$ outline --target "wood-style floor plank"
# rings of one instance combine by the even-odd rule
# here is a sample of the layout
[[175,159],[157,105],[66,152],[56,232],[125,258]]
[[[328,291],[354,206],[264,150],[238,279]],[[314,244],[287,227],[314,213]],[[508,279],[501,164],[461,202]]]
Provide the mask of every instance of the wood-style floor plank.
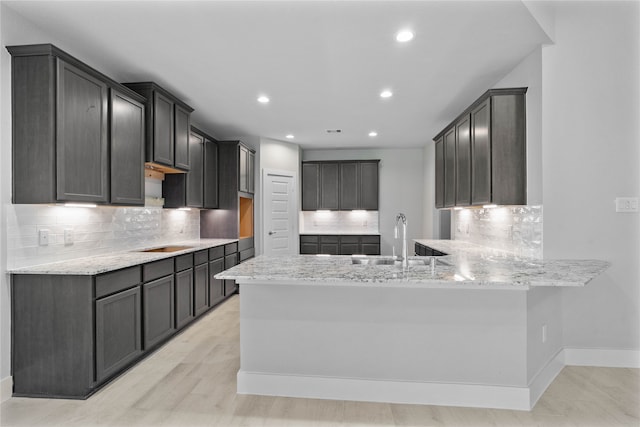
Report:
[[514,426],[587,427],[640,426],[640,369],[617,368],[565,367],[548,389],[532,411],[524,411],[358,402],[243,395],[236,395],[236,374],[239,368],[239,297],[235,296],[213,310],[153,354],[85,401],[46,399],[11,398],[0,406],[0,426],[137,426],[278,427],[431,426]]

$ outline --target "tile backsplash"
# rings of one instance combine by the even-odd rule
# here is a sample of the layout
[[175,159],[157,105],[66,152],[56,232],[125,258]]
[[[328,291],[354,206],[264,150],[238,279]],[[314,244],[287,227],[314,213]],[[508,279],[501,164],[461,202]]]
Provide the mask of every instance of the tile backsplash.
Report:
[[[5,205],[7,216],[7,240],[8,268],[15,268],[113,252],[199,238],[200,231],[199,210],[186,211],[151,207],[115,207],[75,208],[60,206],[34,205],[12,205]],[[38,236],[41,229],[49,230],[49,243],[45,246],[40,246]],[[73,244],[65,244],[64,239],[65,230],[70,230],[73,240]]]
[[516,255],[537,258],[542,258],[543,252],[543,213],[542,206],[506,206],[494,208],[472,208],[453,211],[452,232],[454,239],[475,243],[510,252]]
[[300,234],[373,234],[379,232],[379,218],[378,211],[301,211],[299,218],[299,229]]

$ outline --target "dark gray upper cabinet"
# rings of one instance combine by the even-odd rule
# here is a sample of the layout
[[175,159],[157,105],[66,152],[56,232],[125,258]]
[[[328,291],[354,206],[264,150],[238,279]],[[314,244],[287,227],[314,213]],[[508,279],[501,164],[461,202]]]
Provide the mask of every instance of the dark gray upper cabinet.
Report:
[[488,98],[471,111],[471,127],[472,149],[471,153],[472,173],[472,189],[471,204],[476,205],[487,204],[491,202],[491,156],[490,133],[490,99]]
[[379,183],[378,172],[379,160],[356,160],[352,161],[322,161],[302,162],[302,210],[378,210],[378,193]]
[[[112,88],[136,102],[144,102],[144,98],[127,89],[99,72],[50,44],[15,46],[6,47],[12,56],[12,113],[13,203],[22,204],[63,202],[67,201],[105,203],[110,202],[109,187],[110,164],[109,155],[109,89]],[[118,138],[135,139],[139,130],[136,126],[133,135],[123,135],[124,130],[116,135]]]
[[137,82],[135,83],[125,83],[126,86],[137,92],[146,98],[146,162],[153,163],[161,167],[186,171],[190,170],[189,144],[190,122],[190,115],[194,110],[175,96],[158,85],[152,82]]
[[444,165],[444,146],[443,137],[441,137],[435,141],[435,208],[444,208],[444,184],[445,180]]
[[302,164],[302,210],[319,210],[320,179],[320,163],[305,163]]
[[190,115],[192,110],[186,108],[178,104],[176,104],[174,108],[175,119],[174,142],[175,140],[174,151],[174,164],[177,169],[189,170],[191,163],[190,150],[191,146],[190,141]]
[[470,115],[466,115],[458,121],[455,126],[456,156],[456,197],[455,205],[459,206],[466,206],[470,204],[471,198],[471,148],[470,125]]
[[165,200],[164,206],[171,208],[188,207],[214,209],[218,207],[218,152],[217,145],[212,139],[195,127],[191,127],[189,144],[190,146],[189,153],[191,169],[188,173],[167,174],[163,183],[163,196]]
[[203,172],[204,162],[204,137],[193,132],[190,134],[189,147],[189,153],[191,169],[186,175],[186,206],[197,207],[203,207],[204,189],[204,176]]
[[204,194],[203,207],[207,209],[213,209],[218,208],[218,148],[217,143],[210,139],[205,138],[204,145],[203,185]]
[[[491,89],[481,96],[450,125],[433,139],[436,143],[436,174],[444,170],[444,185],[436,180],[436,207],[464,206],[490,204],[507,205],[522,205],[527,203],[526,190],[526,104],[525,95],[528,88],[509,88],[505,89]],[[437,197],[439,184],[444,186],[444,202],[440,204]],[[438,156],[439,144],[443,145],[443,157]],[[470,134],[467,139],[467,128]],[[470,150],[466,149],[469,142]]]
[[443,136],[444,152],[444,171],[445,175],[444,196],[444,207],[451,207],[455,206],[456,174],[455,131],[455,127],[451,127]]
[[247,147],[243,145],[239,145],[239,174],[238,178],[239,182],[239,191],[253,194],[255,191],[255,153]]
[[347,210],[352,210],[359,209],[359,192],[360,188],[359,181],[359,167],[357,162],[343,162],[339,164],[340,172],[340,209]]
[[145,197],[144,168],[144,105],[130,97],[115,89],[111,89],[110,103],[110,125],[111,145],[110,149],[111,161],[111,179],[110,198],[111,204],[138,205],[144,205]]

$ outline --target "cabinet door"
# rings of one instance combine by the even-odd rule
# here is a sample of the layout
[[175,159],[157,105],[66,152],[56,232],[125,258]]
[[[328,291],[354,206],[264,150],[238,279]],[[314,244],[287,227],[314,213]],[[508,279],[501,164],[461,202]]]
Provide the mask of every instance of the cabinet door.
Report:
[[198,316],[207,310],[208,306],[208,263],[195,266],[194,273],[194,307],[195,315]]
[[248,179],[248,192],[254,194],[255,192],[255,179],[256,181],[255,172],[255,153],[249,150],[248,155],[248,165],[247,169]]
[[57,89],[56,168],[57,201],[108,202],[108,139],[107,131],[108,109],[108,89],[106,83],[59,59],[57,65]]
[[215,142],[205,139],[204,144],[203,180],[203,188],[204,194],[203,207],[206,209],[211,209],[218,208],[218,146]]
[[175,303],[176,329],[180,329],[190,322],[194,318],[193,289],[193,269],[189,269],[175,274]]
[[145,115],[145,106],[116,90],[111,88],[110,107],[110,141],[111,185],[110,198],[111,204],[144,205],[145,197],[144,167]]
[[100,299],[95,302],[96,313],[96,380],[100,382],[126,366],[142,354],[141,327],[141,308],[140,287],[135,288]]
[[357,209],[368,210],[378,210],[379,178],[379,162],[359,162],[359,204]]
[[213,306],[224,299],[225,292],[224,284],[224,280],[220,279],[216,279],[214,276],[220,272],[224,271],[224,258],[219,258],[209,262],[209,306]]
[[444,164],[445,168],[444,171],[445,175],[444,186],[444,207],[451,207],[455,206],[456,174],[455,133],[455,127],[453,127],[444,134]]
[[320,163],[302,163],[302,210],[319,210],[320,185]]
[[189,142],[190,132],[190,112],[177,104],[175,104],[175,118],[174,151],[174,166],[179,169],[186,170],[190,170],[191,161],[190,154],[190,149],[191,147]]
[[359,166],[357,162],[345,162],[339,164],[340,175],[339,179],[340,187],[340,199],[339,208],[342,210],[351,210],[360,209],[359,204],[359,191],[360,185]]
[[243,146],[239,146],[239,191],[244,192],[248,192],[248,183],[249,177],[248,172],[249,154],[249,150]]
[[[238,253],[232,253],[225,256],[224,260],[224,264],[225,270],[230,268],[238,264]],[[226,279],[228,280],[224,280],[225,296],[228,296],[236,292],[237,286],[235,280],[230,280]]]
[[339,236],[319,236],[319,249],[318,253],[321,254],[337,255],[340,254],[339,240]]
[[190,169],[186,176],[186,205],[190,207],[195,207],[199,208],[203,207],[204,188],[203,185],[203,168],[204,146],[204,137],[192,132],[190,135],[189,145]]
[[174,275],[169,275],[153,281],[143,284],[142,288],[143,292],[144,337],[144,346],[145,350],[149,349],[174,333],[175,329],[174,288]]
[[364,255],[380,255],[380,236],[370,236],[364,235],[366,236],[360,236],[360,243],[361,247],[359,252]]
[[443,136],[435,142],[435,208],[444,208],[444,183],[445,179],[444,166],[444,147]]
[[318,236],[306,235],[301,235],[300,238],[300,254],[318,254],[319,252],[318,240]]
[[153,162],[159,163],[170,167],[174,167],[174,105],[173,101],[169,98],[156,91],[155,90],[154,94],[153,115]]
[[470,125],[470,116],[468,115],[463,118],[455,125],[456,133],[456,206],[468,206],[471,201],[471,148]]
[[361,253],[360,246],[360,236],[340,236],[340,250],[339,255],[348,255],[359,254]]
[[339,196],[340,192],[339,187],[339,163],[320,163],[320,198],[319,209],[324,209],[335,210],[339,209]]
[[477,107],[471,112],[471,163],[472,179],[471,188],[472,190],[471,205],[477,205],[487,204],[491,202],[491,154],[490,131],[490,98]]

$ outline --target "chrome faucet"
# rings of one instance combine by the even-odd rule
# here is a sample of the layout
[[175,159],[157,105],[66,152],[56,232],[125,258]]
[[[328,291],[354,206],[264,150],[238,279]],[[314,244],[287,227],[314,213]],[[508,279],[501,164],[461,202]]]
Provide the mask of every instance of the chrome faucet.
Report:
[[394,230],[395,238],[396,240],[398,237],[398,225],[400,221],[403,227],[402,246],[402,268],[407,270],[408,266],[408,257],[407,234],[407,221],[406,217],[403,213],[399,213],[396,217],[396,222]]

